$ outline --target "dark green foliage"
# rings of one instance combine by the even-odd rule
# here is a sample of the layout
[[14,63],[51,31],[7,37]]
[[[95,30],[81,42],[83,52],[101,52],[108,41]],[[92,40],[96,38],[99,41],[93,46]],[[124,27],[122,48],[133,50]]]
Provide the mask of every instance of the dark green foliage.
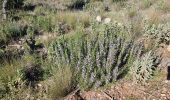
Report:
[[24,3],[24,0],[8,0],[7,3],[7,9],[12,10],[13,9],[17,9],[22,7]]
[[22,79],[27,81],[28,84],[35,85],[36,82],[43,80],[43,77],[45,72],[43,68],[42,68],[40,64],[29,64],[21,71],[22,73]]
[[128,0],[113,0],[113,2],[121,2],[126,1]]
[[85,5],[86,4],[90,2],[90,0],[72,0],[72,3],[70,7],[68,8],[75,9],[83,9],[83,8]]

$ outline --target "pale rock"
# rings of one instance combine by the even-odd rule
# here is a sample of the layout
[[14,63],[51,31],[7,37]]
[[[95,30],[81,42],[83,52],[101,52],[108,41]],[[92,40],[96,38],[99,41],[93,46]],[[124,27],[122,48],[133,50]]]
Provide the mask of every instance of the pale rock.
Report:
[[96,19],[96,21],[101,22],[102,20],[101,16],[97,16]]
[[122,23],[118,23],[118,26],[122,26]]
[[37,84],[38,87],[42,87],[42,85],[41,84]]
[[161,94],[162,98],[163,97],[167,96],[165,94]]
[[168,83],[170,81],[166,80],[165,79],[164,83]]
[[111,22],[111,19],[109,18],[105,18],[104,21],[105,24],[107,24]]

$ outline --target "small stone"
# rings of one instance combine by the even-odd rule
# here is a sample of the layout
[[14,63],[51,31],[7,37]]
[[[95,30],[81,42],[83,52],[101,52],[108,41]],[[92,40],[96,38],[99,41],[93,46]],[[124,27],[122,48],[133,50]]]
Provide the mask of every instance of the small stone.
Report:
[[164,83],[168,83],[170,81],[166,80],[165,79]]
[[38,87],[42,87],[42,85],[41,84],[37,84]]
[[163,97],[167,96],[165,94],[161,94],[162,98]]
[[118,26],[122,26],[122,23],[118,23]]
[[170,53],[170,44],[167,48],[167,49]]
[[101,16],[97,16],[96,19],[96,21],[101,22],[102,20]]
[[164,86],[163,91],[166,91],[166,88]]
[[105,24],[107,24],[111,22],[111,19],[109,18],[105,18],[104,21]]

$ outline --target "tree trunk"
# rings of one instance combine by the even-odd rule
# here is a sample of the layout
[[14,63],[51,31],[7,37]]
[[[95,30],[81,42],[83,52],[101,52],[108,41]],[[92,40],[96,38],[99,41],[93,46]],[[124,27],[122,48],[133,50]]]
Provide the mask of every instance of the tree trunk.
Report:
[[7,0],[4,0],[2,5],[2,9],[3,19],[6,19],[7,18],[6,9],[7,4]]

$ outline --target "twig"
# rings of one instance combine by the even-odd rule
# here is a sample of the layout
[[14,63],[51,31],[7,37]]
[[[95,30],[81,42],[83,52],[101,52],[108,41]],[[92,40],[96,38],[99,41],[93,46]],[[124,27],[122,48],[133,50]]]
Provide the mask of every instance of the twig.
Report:
[[114,97],[110,96],[107,92],[101,92],[110,100],[114,100]]

